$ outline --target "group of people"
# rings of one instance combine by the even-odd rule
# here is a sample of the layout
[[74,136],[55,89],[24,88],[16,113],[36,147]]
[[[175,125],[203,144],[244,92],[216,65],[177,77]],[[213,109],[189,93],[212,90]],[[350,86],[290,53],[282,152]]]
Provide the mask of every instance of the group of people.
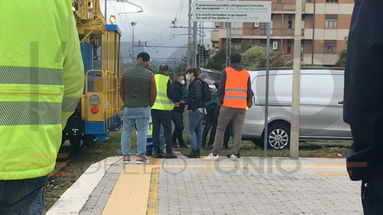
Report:
[[[251,88],[249,74],[241,65],[241,54],[231,54],[231,66],[227,67],[222,74],[219,82],[215,83],[215,90],[210,88],[206,82],[199,78],[200,68],[189,68],[186,72],[186,78],[188,85],[187,97],[184,95],[186,82],[183,74],[176,74],[173,80],[168,76],[169,67],[165,64],[160,64],[158,73],[154,74],[148,69],[150,54],[143,52],[137,55],[137,64],[126,71],[121,82],[121,95],[125,103],[123,118],[123,126],[121,138],[121,147],[124,163],[131,163],[131,135],[135,126],[137,131],[137,144],[136,163],[147,163],[148,161],[144,154],[158,158],[177,158],[173,150],[178,139],[179,147],[187,148],[187,144],[183,138],[183,114],[187,106],[187,128],[191,149],[190,153],[184,155],[190,158],[197,158],[201,157],[200,150],[202,146],[212,148],[212,153],[209,154],[209,159],[217,160],[224,139],[227,148],[230,135],[234,136],[234,147],[229,157],[234,160],[240,156],[239,149],[242,137],[241,132],[246,110],[251,105],[253,94]],[[148,139],[152,140],[153,147],[145,148]],[[202,133],[201,125],[204,118],[207,125]],[[210,130],[210,138],[206,146],[206,140]],[[172,132],[172,120],[175,126],[174,132]],[[148,132],[150,133],[152,138],[148,138]],[[216,92],[211,96],[212,91]]]
[[[75,20],[72,14],[72,1],[46,1],[42,3],[35,1],[5,1],[0,2],[0,20],[4,20],[0,33],[0,89],[1,93],[0,138],[0,214],[42,214],[44,207],[44,187],[47,180],[47,175],[53,171],[61,141],[62,132],[67,120],[76,108],[84,87],[84,72]],[[362,181],[361,191],[364,215],[383,215],[383,146],[382,142],[383,122],[383,25],[382,18],[383,0],[356,0],[349,34],[345,78],[344,119],[351,127],[353,138],[353,144],[347,158],[348,170],[351,180]],[[200,128],[202,119],[207,112],[200,92],[206,88],[198,77],[198,69],[188,69],[186,77],[191,81],[188,100],[184,101],[167,87],[172,83],[164,73],[154,75],[147,68],[150,58],[148,54],[142,53],[137,56],[137,65],[126,72],[122,84],[122,93],[125,103],[123,132],[121,140],[122,151],[125,161],[130,161],[130,135],[135,125],[137,129],[137,162],[146,162],[145,153],[148,125],[152,116],[155,137],[154,152],[155,157],[175,157],[172,151],[173,142],[170,136],[169,115],[175,122],[181,122],[184,104],[188,106],[188,128],[192,149],[191,155],[197,158],[201,146],[202,136]],[[230,58],[233,64],[224,71],[218,89],[218,103],[220,107],[213,144],[213,150],[209,158],[218,159],[223,137],[228,124],[232,122],[234,133],[234,147],[230,157],[235,158],[239,156],[240,132],[246,107],[251,105],[252,93],[248,84],[248,73],[239,65],[240,56],[235,54]],[[163,125],[167,147],[165,155],[161,151],[158,135],[160,129],[158,125]],[[175,137],[180,141],[182,137],[182,126],[176,123]],[[167,67],[163,65],[160,70],[165,71]],[[180,75],[179,84],[183,83]]]

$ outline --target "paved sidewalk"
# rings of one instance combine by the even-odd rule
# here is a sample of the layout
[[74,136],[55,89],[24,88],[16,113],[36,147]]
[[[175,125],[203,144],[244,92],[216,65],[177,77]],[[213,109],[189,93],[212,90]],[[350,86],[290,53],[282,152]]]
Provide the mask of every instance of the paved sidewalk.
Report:
[[[345,215],[362,214],[359,192],[359,183],[350,182],[344,169],[344,160],[334,159],[302,159],[297,162],[285,159],[278,159],[247,158],[240,160],[233,165],[233,161],[225,160],[215,163],[185,160],[190,165],[195,167],[185,169],[176,167],[164,168],[160,170],[158,211],[160,215],[165,214],[191,214],[195,215],[226,214],[247,214],[251,215],[258,214],[262,215],[281,214],[291,215],[296,214],[324,214]],[[165,165],[178,164],[183,163],[180,161],[167,161]]]
[[217,162],[200,159],[187,159],[182,157],[175,160],[151,160],[151,164],[141,165],[131,164],[123,166],[121,159],[114,163],[107,171],[94,190],[88,194],[88,200],[77,214],[90,215],[107,214],[105,215],[126,214],[192,215],[209,215],[216,214],[220,215],[249,214],[253,215],[296,214],[311,214],[358,215],[362,214],[359,190],[361,183],[349,181],[345,168],[345,159],[309,159],[303,158],[298,161],[291,160],[286,158],[242,158],[235,162],[225,158]]

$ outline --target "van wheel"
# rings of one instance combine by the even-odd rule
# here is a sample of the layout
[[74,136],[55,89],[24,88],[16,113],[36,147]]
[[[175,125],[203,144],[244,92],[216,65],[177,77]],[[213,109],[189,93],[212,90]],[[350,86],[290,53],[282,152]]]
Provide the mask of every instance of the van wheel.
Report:
[[275,123],[270,124],[268,131],[268,146],[273,149],[280,150],[284,149],[288,147],[290,143],[290,124],[281,122],[277,122]]

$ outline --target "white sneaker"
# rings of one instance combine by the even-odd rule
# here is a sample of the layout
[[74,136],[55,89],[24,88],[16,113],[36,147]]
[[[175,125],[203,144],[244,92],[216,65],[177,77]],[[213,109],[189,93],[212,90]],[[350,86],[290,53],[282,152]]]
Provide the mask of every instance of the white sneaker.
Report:
[[230,157],[231,161],[235,161],[239,159],[238,158],[236,155],[232,154]]
[[210,153],[206,159],[206,160],[210,160],[215,161],[219,160],[219,155],[218,154],[214,156],[213,153]]

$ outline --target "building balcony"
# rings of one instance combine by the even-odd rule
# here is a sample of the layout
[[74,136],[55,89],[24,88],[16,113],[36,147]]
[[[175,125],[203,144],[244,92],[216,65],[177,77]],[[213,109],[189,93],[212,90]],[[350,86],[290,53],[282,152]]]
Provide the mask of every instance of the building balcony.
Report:
[[211,41],[218,42],[219,40],[220,33],[219,30],[215,30],[211,31],[211,38],[210,36],[211,40]]
[[[272,6],[272,13],[275,14],[295,14],[295,3],[273,3]],[[313,4],[311,3],[303,3],[302,7],[303,13],[313,14]]]
[[[232,28],[232,33],[231,35],[233,39],[266,39],[267,37],[267,29],[263,27],[258,27],[256,28]],[[271,31],[271,39],[294,39],[294,28],[288,29],[290,28],[272,28]],[[221,39],[226,39],[227,35],[227,33],[226,29],[219,29],[221,30],[212,31],[211,36],[211,40],[214,41],[218,41]],[[311,31],[307,31],[304,29],[302,29],[302,39],[311,39],[312,37],[312,28]]]
[[[348,37],[349,31],[348,29],[329,29],[317,28],[314,34],[315,40],[344,40]],[[313,32],[314,30],[311,28],[308,28],[304,29],[303,39],[312,39],[313,37]]]
[[303,57],[303,63],[308,65],[312,63],[313,61],[314,65],[335,65],[337,62],[339,58],[340,57],[336,54],[323,54],[315,53],[314,56],[314,60],[312,61],[313,54],[304,54]]

